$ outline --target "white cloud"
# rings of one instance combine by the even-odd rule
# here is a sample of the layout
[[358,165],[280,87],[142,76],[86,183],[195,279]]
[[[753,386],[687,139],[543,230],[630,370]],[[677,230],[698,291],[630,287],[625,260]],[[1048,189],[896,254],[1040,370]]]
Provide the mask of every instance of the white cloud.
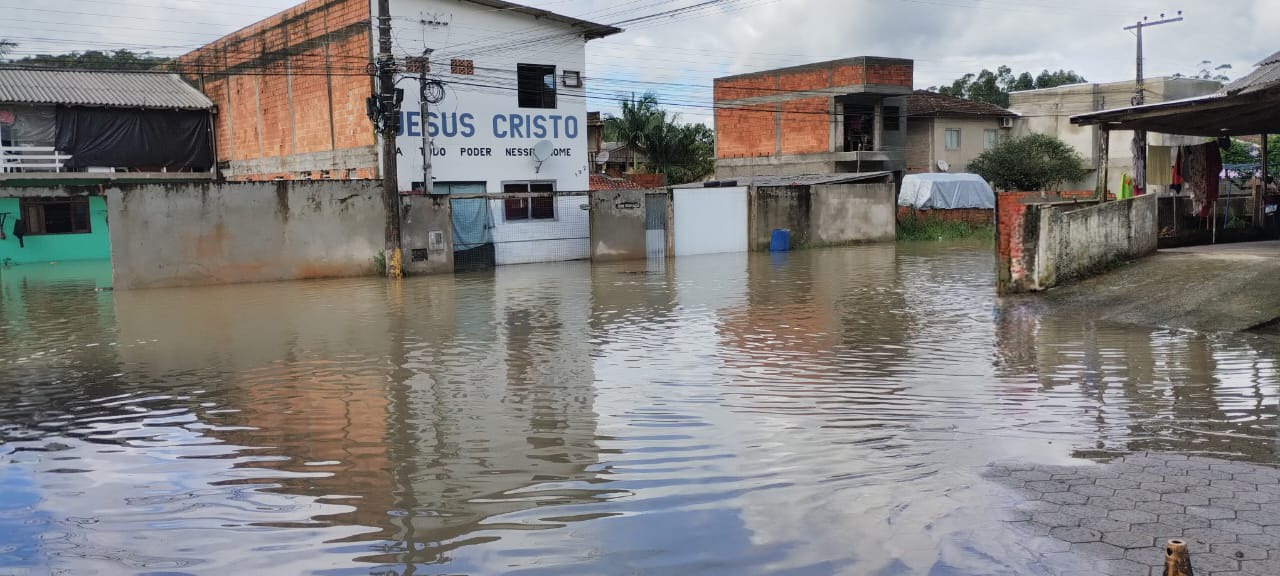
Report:
[[[1124,80],[1134,75],[1134,37],[1121,27],[1143,16],[1157,17],[1169,5],[1158,0],[1071,0],[731,0],[694,14],[629,25],[627,33],[588,44],[590,83],[602,107],[618,95],[652,89],[691,119],[706,119],[713,77],[840,57],[870,55],[916,59],[916,86],[925,87],[947,82],[967,72],[1008,64],[1016,70],[1073,69],[1092,81]],[[0,38],[11,37],[21,44],[18,55],[79,49],[128,47],[175,55],[296,3],[288,0],[210,4],[193,0],[53,0],[37,10],[11,10],[0,21]],[[1280,49],[1271,32],[1280,26],[1276,0],[1225,0],[1188,3],[1184,22],[1150,29],[1146,38],[1148,76],[1195,72],[1201,60],[1232,64],[1235,77],[1246,73],[1255,61]],[[530,5],[605,23],[695,3],[699,0],[525,0]]]

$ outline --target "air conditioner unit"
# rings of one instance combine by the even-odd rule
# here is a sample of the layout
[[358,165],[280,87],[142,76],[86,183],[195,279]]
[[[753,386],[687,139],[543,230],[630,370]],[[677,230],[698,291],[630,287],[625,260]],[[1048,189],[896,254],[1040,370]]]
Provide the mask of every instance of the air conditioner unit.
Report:
[[1010,117],[1000,117],[1000,128],[1012,128],[1013,126],[1014,118]]

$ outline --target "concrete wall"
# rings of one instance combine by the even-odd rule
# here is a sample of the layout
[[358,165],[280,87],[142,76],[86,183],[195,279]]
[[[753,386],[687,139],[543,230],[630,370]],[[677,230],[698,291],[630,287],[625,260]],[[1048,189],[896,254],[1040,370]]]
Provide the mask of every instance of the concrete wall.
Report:
[[17,238],[13,236],[15,221],[21,218],[21,199],[17,195],[35,198],[56,198],[72,196],[85,196],[87,191],[97,192],[97,187],[67,187],[47,188],[39,187],[6,190],[0,193],[16,196],[0,198],[0,214],[7,214],[3,224],[4,240],[0,240],[0,266],[4,265],[89,260],[105,260],[110,258],[110,245],[106,202],[102,196],[89,196],[90,233],[78,234],[58,234],[25,236],[21,248]]
[[647,245],[645,225],[646,211],[646,190],[613,190],[592,192],[590,200],[591,204],[590,217],[591,257],[592,261],[607,261],[645,259],[647,254]]
[[[405,219],[402,227],[403,269],[408,275],[453,273],[453,230],[451,218],[451,205],[446,196],[432,196],[415,195],[403,196],[406,206],[402,213]],[[433,234],[437,242],[432,242]]]
[[811,186],[761,187],[751,190],[749,246],[752,251],[768,251],[773,229],[787,229],[791,231],[791,246],[796,249],[864,242],[892,241],[896,234],[895,186],[891,183],[861,184],[853,183]]
[[294,182],[265,183],[118,185],[107,189],[115,288],[119,289],[282,280],[370,274],[374,269],[374,257],[384,246],[384,211],[377,182]]
[[1031,292],[1044,290],[1060,284],[1102,273],[1115,264],[1151,254],[1157,250],[1158,232],[1157,215],[1158,197],[1153,194],[1099,204],[1066,202],[1038,203],[1017,194],[1001,194],[998,200],[999,221],[997,239],[998,290],[1002,293]]
[[590,258],[590,219],[588,210],[589,198],[583,193],[566,193],[555,198],[555,218],[546,220],[527,220],[505,221],[504,201],[500,199],[490,200],[490,208],[494,226],[492,233],[495,250],[495,264],[502,265],[579,260]]

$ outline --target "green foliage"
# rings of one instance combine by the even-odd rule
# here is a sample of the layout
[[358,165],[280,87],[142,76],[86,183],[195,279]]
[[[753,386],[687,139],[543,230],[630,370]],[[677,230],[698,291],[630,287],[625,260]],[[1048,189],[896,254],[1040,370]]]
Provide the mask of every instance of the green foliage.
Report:
[[1015,75],[1009,66],[999,66],[995,72],[985,69],[976,74],[970,73],[954,81],[950,86],[933,87],[929,88],[945,95],[972,100],[986,102],[1003,107],[1009,107],[1009,93],[1015,91],[1050,88],[1059,86],[1087,82],[1084,78],[1073,71],[1060,70],[1055,72],[1044,70],[1034,78],[1028,71]]
[[385,251],[380,251],[373,257],[373,261],[377,275],[386,277],[387,272],[387,260]]
[[136,52],[124,49],[108,52],[93,50],[55,55],[44,54],[16,59],[9,63],[22,66],[60,68],[142,71],[154,69],[171,62],[171,58],[152,55],[150,51]]
[[[698,180],[714,172],[714,131],[702,124],[680,124],[678,114],[670,114],[660,107],[656,95],[647,93],[639,97],[633,96],[620,102],[621,116],[610,116],[605,119],[604,134],[607,139],[622,142],[632,149],[643,152],[648,159],[650,169],[655,172],[666,174],[669,184],[680,184]],[[633,171],[639,168],[633,155]]]
[[1056,190],[1065,183],[1078,181],[1088,173],[1080,155],[1068,145],[1054,137],[1041,134],[1032,134],[1027,136],[1001,141],[996,147],[981,154],[970,163],[969,170],[981,176],[999,190],[1044,191]]
[[1232,139],[1230,147],[1222,151],[1222,162],[1225,164],[1245,164],[1258,161],[1251,146],[1243,141]]
[[13,41],[5,39],[0,38],[0,57],[3,57],[17,47],[17,43]]
[[950,221],[922,221],[913,217],[899,222],[897,226],[897,241],[942,241],[971,239],[990,240],[994,239],[994,229],[990,226],[976,226],[966,222]]
[[1204,80],[1210,80],[1225,83],[1230,82],[1231,79],[1226,72],[1233,69],[1232,64],[1225,64],[1215,65],[1211,60],[1203,60],[1197,66],[1200,71],[1189,74],[1176,73],[1172,77],[1179,78],[1188,78]]

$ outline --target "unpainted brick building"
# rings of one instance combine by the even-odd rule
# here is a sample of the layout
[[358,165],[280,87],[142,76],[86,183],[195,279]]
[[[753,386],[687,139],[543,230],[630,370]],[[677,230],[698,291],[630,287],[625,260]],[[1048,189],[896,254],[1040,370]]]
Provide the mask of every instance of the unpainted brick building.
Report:
[[904,165],[906,142],[905,96],[911,94],[913,83],[913,61],[908,59],[857,57],[719,78],[714,81],[717,178],[818,173],[886,171],[900,172]]

